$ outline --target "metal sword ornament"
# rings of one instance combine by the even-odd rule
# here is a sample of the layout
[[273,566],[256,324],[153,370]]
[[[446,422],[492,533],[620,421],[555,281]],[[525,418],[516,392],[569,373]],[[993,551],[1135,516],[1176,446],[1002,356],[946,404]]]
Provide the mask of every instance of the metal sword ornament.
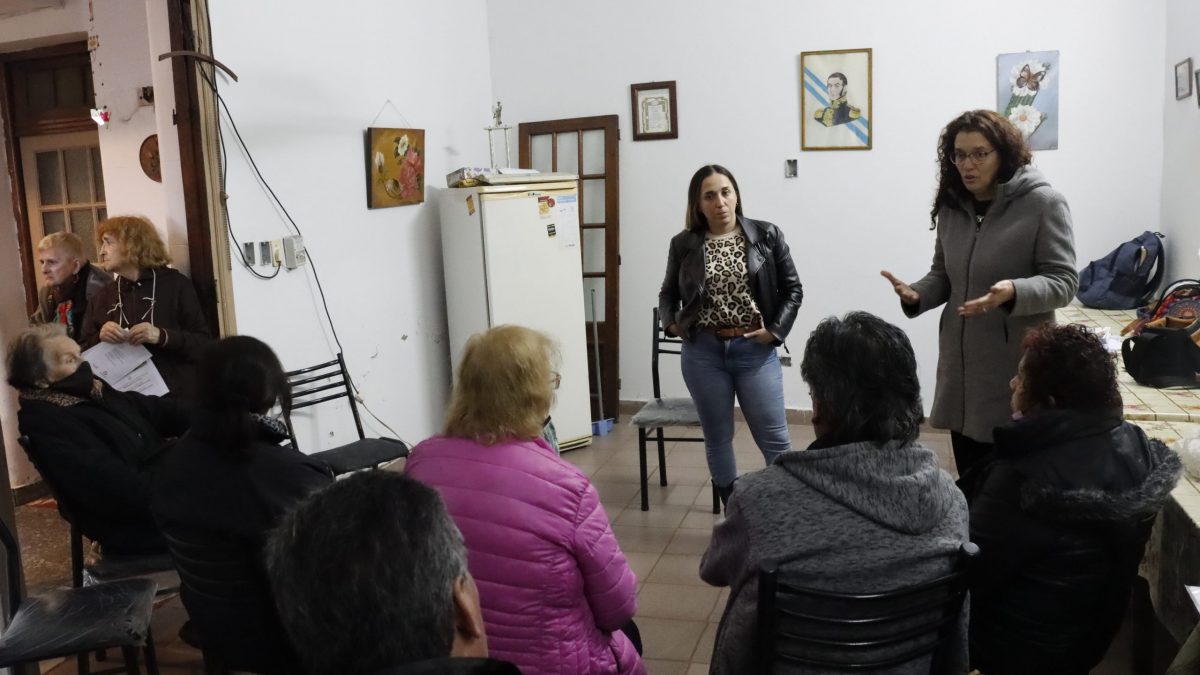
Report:
[[498,100],[492,110],[493,118],[493,125],[483,128],[488,132],[490,161],[492,169],[497,169],[494,144],[494,133],[500,131],[503,136],[505,156],[505,167],[511,166],[508,132],[512,127],[503,123],[501,119],[502,109],[502,104]]

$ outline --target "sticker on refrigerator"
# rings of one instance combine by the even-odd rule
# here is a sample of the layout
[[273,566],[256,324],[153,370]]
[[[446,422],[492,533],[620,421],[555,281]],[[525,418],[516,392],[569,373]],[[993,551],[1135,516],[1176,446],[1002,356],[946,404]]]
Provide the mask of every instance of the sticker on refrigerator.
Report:
[[540,218],[545,219],[553,217],[553,211],[556,204],[556,201],[554,197],[549,195],[538,195],[538,212]]
[[546,225],[547,235],[550,238],[555,238],[557,235],[556,227],[554,223],[550,223]]
[[578,205],[578,196],[572,192],[567,194],[560,194],[555,197],[554,209],[556,222],[560,225],[559,229],[562,236],[558,238],[562,248],[578,248],[580,239]]
[[474,204],[473,195],[468,195],[466,198],[466,203],[468,215],[474,215],[476,210]]

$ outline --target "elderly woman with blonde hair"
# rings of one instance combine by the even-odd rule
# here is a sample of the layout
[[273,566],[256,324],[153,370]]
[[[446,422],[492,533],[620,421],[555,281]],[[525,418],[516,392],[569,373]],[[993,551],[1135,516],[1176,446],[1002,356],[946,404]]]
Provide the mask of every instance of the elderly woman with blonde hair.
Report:
[[561,458],[540,436],[559,382],[557,349],[547,335],[520,326],[499,326],[468,340],[458,370],[443,434],[422,442],[412,451],[405,472],[439,490],[468,547],[470,572],[478,584],[491,656],[517,664],[526,675],[542,673],[645,673],[632,620],[636,610],[636,580],[616,540],[596,489],[582,471]]
[[55,323],[63,325],[68,336],[78,341],[88,304],[98,291],[112,280],[112,276],[99,267],[89,262],[83,243],[77,235],[69,232],[54,232],[40,240],[36,248],[36,257],[44,285],[39,288],[37,309],[32,318],[33,323]]
[[100,342],[140,344],[147,348],[171,393],[188,400],[194,396],[195,366],[204,350],[213,340],[193,285],[185,275],[170,267],[171,259],[153,224],[141,216],[115,216],[99,223],[96,232],[100,266],[115,276],[115,280],[96,294],[89,306],[82,329],[81,344],[86,349]]

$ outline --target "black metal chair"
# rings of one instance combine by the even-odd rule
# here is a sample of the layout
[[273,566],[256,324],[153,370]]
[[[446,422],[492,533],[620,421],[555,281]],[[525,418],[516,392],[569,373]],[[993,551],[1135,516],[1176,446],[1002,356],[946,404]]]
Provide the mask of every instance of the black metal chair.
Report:
[[[667,335],[660,324],[658,307],[653,310],[652,343],[652,378],[654,399],[646,402],[632,418],[631,423],[638,427],[641,495],[641,511],[649,511],[647,452],[647,440],[652,432],[657,445],[659,478],[662,486],[668,485],[665,448],[665,441],[704,442],[703,436],[697,437],[667,437],[664,433],[665,427],[685,427],[699,430],[701,426],[695,404],[691,398],[662,398],[659,371],[659,354],[681,354],[682,339]],[[720,514],[721,508],[717,489],[714,482],[712,486],[713,514]]]
[[967,541],[960,548],[955,570],[937,579],[917,585],[883,592],[850,594],[796,587],[780,580],[779,572],[788,560],[764,562],[759,568],[756,643],[756,673],[771,674],[778,664],[838,671],[868,671],[892,667],[931,655],[931,674],[947,673],[946,664],[968,586],[970,561],[979,554],[979,547]]
[[46,484],[56,502],[59,513],[70,527],[70,545],[72,576],[72,586],[76,588],[138,576],[160,576],[159,581],[160,592],[172,592],[179,586],[168,577],[174,572],[174,565],[167,553],[138,555],[107,553],[98,561],[87,563],[84,555],[83,544],[84,535],[80,529],[77,521],[72,515],[77,509],[70,497],[57,488],[53,476],[52,468],[45,466],[32,441],[28,436],[19,436],[18,441]]
[[[359,440],[325,451],[314,453],[310,456],[325,462],[337,476],[359,470],[373,468],[408,455],[409,447],[399,439],[381,438],[366,438],[342,354],[339,352],[334,360],[287,372],[286,375],[292,388],[292,411],[345,397],[348,401],[358,434]],[[294,447],[299,448],[294,429],[288,419],[289,435]]]
[[30,664],[48,659],[76,655],[84,666],[79,672],[87,673],[87,655],[91,652],[120,647],[124,657],[124,666],[98,671],[93,674],[125,672],[134,675],[140,674],[138,649],[144,651],[148,674],[159,675],[150,625],[156,588],[155,582],[147,579],[130,579],[80,588],[60,589],[27,598],[23,598],[21,579],[22,572],[19,548],[10,530],[0,521],[0,543],[4,548],[8,589],[10,600],[5,618],[7,627],[0,636],[0,667]]
[[168,529],[163,533],[180,575],[182,600],[199,638],[207,675],[222,675],[232,671],[262,673],[295,672],[299,670],[276,614],[267,580],[257,561],[258,552],[246,550],[242,543],[216,533]]

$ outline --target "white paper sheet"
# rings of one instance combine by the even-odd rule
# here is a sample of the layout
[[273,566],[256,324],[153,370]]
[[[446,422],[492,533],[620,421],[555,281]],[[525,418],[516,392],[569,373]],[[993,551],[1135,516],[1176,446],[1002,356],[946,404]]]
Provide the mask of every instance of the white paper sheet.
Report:
[[102,342],[83,352],[82,356],[91,366],[94,375],[102,379],[115,389],[122,391],[134,391],[149,395],[165,395],[169,390],[152,360],[152,355],[144,346],[125,343],[114,344]]
[[133,391],[147,395],[163,396],[169,393],[169,389],[152,360],[146,360],[123,377],[108,383],[115,389],[119,391]]

